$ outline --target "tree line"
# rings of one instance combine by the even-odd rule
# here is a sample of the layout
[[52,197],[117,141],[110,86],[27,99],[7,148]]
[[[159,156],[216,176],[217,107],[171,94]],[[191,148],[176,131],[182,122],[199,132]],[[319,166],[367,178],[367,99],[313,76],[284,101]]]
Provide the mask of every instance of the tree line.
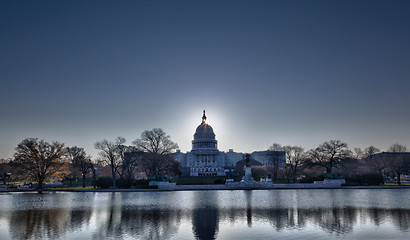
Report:
[[[305,176],[316,177],[322,177],[325,175],[340,174],[352,178],[356,178],[361,175],[367,175],[367,177],[375,174],[383,184],[386,179],[397,179],[398,184],[401,185],[401,175],[406,174],[410,171],[410,154],[406,153],[407,149],[404,145],[397,143],[390,146],[385,153],[375,146],[370,146],[362,150],[361,148],[354,148],[352,152],[346,143],[339,140],[331,140],[323,143],[317,147],[306,151],[300,146],[292,146],[288,145],[284,146],[274,143],[269,149],[273,151],[286,151],[286,165],[282,172],[282,176],[295,182]],[[275,173],[275,165],[271,171]]]
[[[66,180],[71,181],[80,178],[84,188],[86,184],[86,178],[92,178],[94,187],[97,179],[97,169],[104,167],[110,169],[110,176],[111,186],[117,187],[119,181],[133,181],[137,173],[148,179],[163,176],[175,176],[180,175],[180,165],[171,154],[179,147],[161,128],[142,131],[141,137],[133,141],[130,146],[126,144],[126,138],[118,137],[111,141],[105,139],[96,142],[94,146],[99,152],[99,156],[94,159],[87,155],[84,149],[77,146],[65,147],[63,143],[55,141],[50,143],[36,138],[28,138],[21,141],[16,148],[13,158],[0,160],[0,179],[4,183],[13,176],[21,180],[37,183],[38,189],[43,189],[43,183],[55,180]],[[286,165],[282,168],[276,156],[272,167],[262,167],[262,173],[272,173],[274,182],[279,177],[286,178],[288,182],[295,182],[302,181],[307,178],[315,179],[337,173],[352,178],[377,176],[383,184],[385,179],[397,178],[397,183],[401,185],[401,174],[407,174],[410,168],[410,154],[406,154],[407,147],[398,143],[391,145],[385,153],[373,145],[364,149],[356,148],[351,151],[346,143],[339,140],[331,140],[323,143],[317,147],[306,151],[300,146],[282,145],[275,143],[268,150],[286,152]],[[260,172],[261,168],[255,167],[253,171]]]
[[126,145],[126,139],[122,137],[118,137],[111,141],[105,139],[98,141],[94,144],[95,148],[99,151],[99,155],[95,160],[88,156],[83,148],[77,146],[67,147],[62,143],[56,141],[48,142],[34,138],[27,138],[21,141],[16,148],[12,159],[0,159],[0,178],[4,184],[13,177],[16,179],[36,183],[39,190],[43,189],[44,183],[59,180],[71,180],[81,177],[83,186],[85,188],[86,178],[91,176],[95,187],[95,183],[97,179],[97,168],[105,167],[109,167],[111,171],[112,186],[117,187],[117,180],[132,180],[136,172],[144,173],[146,178],[150,178],[157,175],[166,176],[175,176],[179,174],[179,163],[172,157],[171,153],[178,148],[178,145],[171,140],[170,136],[165,133],[161,128],[143,131],[140,138],[132,142],[132,145]]

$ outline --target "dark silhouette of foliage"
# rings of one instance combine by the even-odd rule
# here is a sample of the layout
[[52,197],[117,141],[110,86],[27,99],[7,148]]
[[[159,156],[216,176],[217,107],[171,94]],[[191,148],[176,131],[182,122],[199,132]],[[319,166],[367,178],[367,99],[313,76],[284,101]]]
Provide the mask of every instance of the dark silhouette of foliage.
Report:
[[137,150],[145,153],[139,162],[139,166],[149,179],[150,178],[155,175],[170,176],[176,176],[181,174],[180,169],[180,165],[174,158],[171,153],[178,148],[177,144],[171,141],[170,136],[165,133],[161,128],[155,128],[151,130],[146,130],[141,134],[141,138],[134,141],[133,144],[136,146]]
[[375,154],[380,152],[380,149],[372,145],[364,149],[364,153],[363,153],[365,158],[369,157]]
[[346,177],[346,181],[347,185],[379,185],[384,183],[383,177],[381,174],[377,173],[364,173],[362,174],[357,174],[350,177]]
[[286,153],[286,161],[291,171],[293,179],[293,182],[296,182],[296,178],[298,170],[298,169],[302,163],[305,159],[304,149],[302,147],[298,146],[294,146],[286,145],[288,146],[284,146],[283,149]]
[[125,138],[121,137],[117,137],[114,142],[111,142],[105,139],[101,141],[95,143],[95,148],[99,150],[100,150],[100,155],[105,163],[111,167],[111,171],[113,184],[113,187],[116,187],[116,174],[121,163],[122,158],[121,157],[121,152],[119,146],[123,145],[126,141]]
[[381,154],[372,154],[365,159],[365,161],[367,165],[371,170],[375,172],[379,175],[384,176],[388,170],[388,166],[387,161],[383,155]]
[[398,185],[401,185],[401,174],[407,173],[410,167],[410,156],[409,154],[405,154],[407,148],[403,145],[396,143],[389,147],[389,153],[384,155],[386,159],[387,164],[392,172],[396,175]]
[[117,180],[117,187],[119,188],[123,188],[127,189],[132,187],[134,184],[134,180],[132,179],[127,179],[121,178]]
[[136,139],[133,143],[137,148],[138,150],[151,153],[162,155],[171,154],[174,150],[178,149],[178,145],[172,141],[171,142],[170,136],[165,133],[161,128],[155,128],[151,130],[146,130],[141,134],[141,138],[140,139]]
[[348,148],[346,143],[344,143],[339,140],[329,140],[331,141],[325,142],[315,149],[308,151],[308,157],[306,160],[307,166],[318,166],[322,167],[326,169],[326,173],[332,173],[333,169],[338,167],[342,164],[342,160],[346,159],[350,157],[352,153]]
[[44,181],[57,180],[61,179],[68,174],[68,169],[67,150],[64,146],[64,144],[54,141],[51,144],[43,140],[39,140],[36,138],[27,138],[18,144],[14,157],[17,164],[24,170],[24,178],[30,181],[38,182],[38,189],[42,190]]
[[163,155],[152,153],[146,153],[142,158],[140,163],[140,167],[145,174],[149,178],[156,175],[163,176],[177,176],[181,174],[180,169],[179,171],[180,166],[179,162],[175,160],[173,156],[168,154],[169,155]]
[[68,154],[71,160],[72,168],[77,169],[79,170],[82,178],[83,188],[85,188],[86,181],[85,181],[87,173],[89,173],[91,165],[91,157],[87,156],[84,149],[76,146],[73,147],[69,148],[68,149]]
[[133,179],[134,174],[138,168],[139,162],[141,159],[141,152],[136,151],[135,147],[122,145],[118,145],[118,152],[121,160],[117,169],[117,172],[121,180],[122,179],[129,179],[127,180]]
[[3,181],[4,186],[6,183],[7,185],[7,180],[8,182],[11,178],[12,172],[14,168],[13,163],[11,159],[0,159],[0,181]]
[[109,188],[113,187],[113,181],[111,177],[101,177],[96,180],[96,186],[100,188]]

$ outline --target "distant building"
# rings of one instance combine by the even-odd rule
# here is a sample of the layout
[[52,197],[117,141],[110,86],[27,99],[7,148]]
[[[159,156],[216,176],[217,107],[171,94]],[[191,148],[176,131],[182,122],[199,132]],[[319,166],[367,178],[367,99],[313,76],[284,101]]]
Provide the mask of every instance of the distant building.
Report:
[[410,152],[380,152],[382,153],[377,153],[370,156],[361,160],[362,162],[366,162],[371,161],[372,158],[378,158],[382,159],[386,162],[396,161],[392,164],[400,165],[404,174],[410,173]]
[[395,156],[397,156],[409,159],[410,157],[410,152],[383,152],[379,153],[376,153],[370,156],[371,157],[375,157],[377,156],[385,158]]
[[237,162],[243,160],[245,155],[242,153],[238,153],[233,151],[233,149],[229,149],[229,151],[225,153],[225,166],[229,167],[233,167],[232,168],[236,166]]
[[[202,122],[197,128],[194,135],[194,139],[192,142],[192,151],[185,154],[178,151],[174,155],[177,161],[179,161],[182,167],[189,168],[189,176],[225,176],[224,165],[225,167],[225,155],[217,149],[217,140],[215,139],[215,135],[211,126],[206,123],[206,116],[204,111],[203,113]],[[183,174],[187,172],[187,169],[182,169]]]
[[[203,110],[202,122],[196,129],[192,143],[192,149],[190,152],[184,153],[178,150],[174,155],[175,159],[180,163],[182,167],[181,171],[183,175],[196,176],[226,176],[225,172],[235,167],[238,161],[243,160],[245,155],[241,153],[234,152],[232,148],[226,153],[218,150],[214,132],[211,126],[205,122],[207,118]],[[280,167],[284,167],[286,164],[286,157],[285,152],[279,151],[260,151],[251,153],[251,159],[255,160],[266,166],[272,166],[276,163]]]
[[284,168],[286,165],[286,152],[284,151],[272,151],[266,150],[268,151],[256,151],[252,153],[251,154],[251,159],[255,160],[261,163],[266,166],[273,166],[277,165],[280,168]]

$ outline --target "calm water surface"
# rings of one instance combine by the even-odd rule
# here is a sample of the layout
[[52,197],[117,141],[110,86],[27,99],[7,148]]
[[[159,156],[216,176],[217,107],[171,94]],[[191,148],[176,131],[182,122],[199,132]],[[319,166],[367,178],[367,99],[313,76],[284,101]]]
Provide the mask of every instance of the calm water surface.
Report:
[[363,190],[337,189],[339,190],[266,190],[244,191],[191,191],[169,192],[77,193],[64,192],[39,194],[33,193],[0,193],[0,239],[211,239],[410,239],[410,190],[404,189],[380,190],[369,189]]

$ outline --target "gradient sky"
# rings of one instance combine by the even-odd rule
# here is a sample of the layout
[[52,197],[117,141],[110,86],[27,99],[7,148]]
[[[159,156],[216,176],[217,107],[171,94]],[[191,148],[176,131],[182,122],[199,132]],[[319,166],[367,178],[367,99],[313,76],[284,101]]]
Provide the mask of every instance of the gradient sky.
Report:
[[265,149],[273,143],[299,145],[309,150],[330,139],[339,139],[348,143],[350,148],[374,145],[384,150],[397,141],[410,148],[410,1],[231,1],[0,1],[0,158],[11,157],[18,142],[28,137],[64,142],[68,146],[80,146],[93,156],[98,155],[93,145],[96,141],[124,136],[129,144],[141,135],[142,131],[162,127],[180,147],[181,151],[189,151],[195,128],[200,124],[203,108],[207,111],[208,122],[214,129],[220,150],[225,151],[231,148],[242,153]]

